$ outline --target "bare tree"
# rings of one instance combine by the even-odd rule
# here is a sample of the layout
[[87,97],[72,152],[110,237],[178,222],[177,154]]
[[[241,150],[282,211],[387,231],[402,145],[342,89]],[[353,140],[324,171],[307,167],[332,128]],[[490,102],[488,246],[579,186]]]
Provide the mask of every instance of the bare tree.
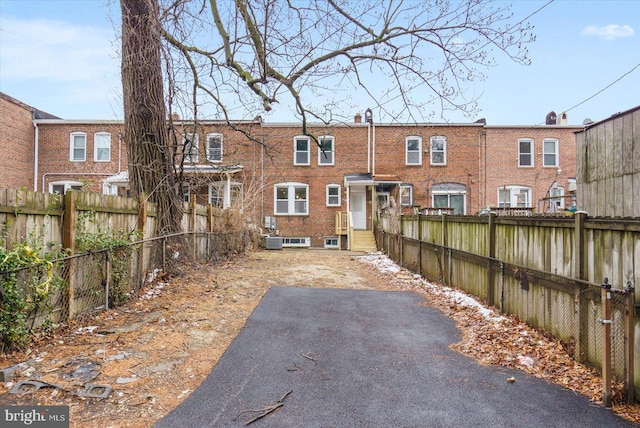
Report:
[[158,19],[159,13],[157,0],[122,0],[122,75],[125,125],[125,139],[128,143],[129,175],[130,184],[135,194],[144,193],[157,204],[159,216],[159,233],[172,233],[180,230],[183,208],[181,193],[175,180],[173,151],[169,143],[164,93],[161,48],[161,33]]
[[[170,147],[162,138],[162,121],[167,118],[164,101],[170,110],[183,109],[182,116],[197,119],[203,115],[220,119],[251,118],[274,107],[276,103],[290,101],[301,124],[303,133],[308,135],[308,120],[334,121],[327,103],[348,101],[349,94],[356,90],[366,93],[379,112],[393,119],[414,120],[439,114],[446,118],[446,110],[461,110],[471,115],[477,112],[477,94],[468,94],[466,84],[485,77],[484,70],[497,64],[495,53],[519,63],[528,64],[526,44],[534,40],[530,24],[513,18],[508,6],[481,0],[366,0],[121,0],[123,20],[123,77],[127,130],[134,187],[151,195],[166,192],[175,194],[162,209],[166,209],[181,196],[171,176]],[[161,39],[165,42],[164,63],[168,85],[165,99],[162,92],[160,49]],[[335,94],[335,100],[318,104],[317,97]]]

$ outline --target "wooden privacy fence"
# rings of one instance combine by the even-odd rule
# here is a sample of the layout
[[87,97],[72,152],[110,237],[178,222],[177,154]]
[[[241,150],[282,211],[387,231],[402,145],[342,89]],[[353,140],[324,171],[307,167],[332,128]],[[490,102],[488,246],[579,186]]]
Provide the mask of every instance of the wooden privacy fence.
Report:
[[392,218],[381,217],[376,235],[378,246],[403,267],[420,274],[427,279],[456,287],[476,296],[505,313],[516,316],[531,325],[549,332],[575,350],[575,360],[588,364],[626,383],[629,399],[633,400],[640,381],[635,374],[639,358],[633,350],[638,327],[637,309],[634,285],[640,273],[640,220],[588,219],[585,213],[577,213],[574,218],[499,217],[494,214],[484,217],[454,216],[405,216],[401,218],[401,233],[391,233]]

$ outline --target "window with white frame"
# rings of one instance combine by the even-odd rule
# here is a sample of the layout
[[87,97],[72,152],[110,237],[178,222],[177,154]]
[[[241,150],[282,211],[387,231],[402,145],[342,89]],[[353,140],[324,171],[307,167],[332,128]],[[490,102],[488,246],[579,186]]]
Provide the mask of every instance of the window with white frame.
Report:
[[106,162],[110,161],[111,136],[110,133],[104,132],[98,132],[94,134],[94,161],[99,162]]
[[82,132],[74,132],[70,134],[70,161],[86,161],[86,150],[87,140],[86,133]]
[[49,193],[57,193],[63,195],[69,190],[73,190],[82,191],[83,187],[82,182],[70,181],[58,181],[49,183]]
[[183,137],[183,146],[184,162],[189,163],[198,163],[198,148],[199,138],[198,134],[190,134],[185,134]]
[[432,206],[435,208],[453,208],[453,213],[459,215],[464,215],[466,212],[466,188],[463,184],[450,183],[436,184],[432,188]]
[[207,160],[211,162],[222,162],[223,158],[223,135],[219,133],[211,133],[207,135]]
[[339,247],[339,241],[338,237],[325,237],[324,240],[324,248],[331,248],[335,249]]
[[430,140],[430,151],[431,165],[446,165],[446,137],[442,136],[433,136]]
[[531,188],[524,186],[502,186],[498,188],[498,206],[502,208],[509,208],[520,207],[531,208]]
[[534,166],[534,156],[533,158],[534,141],[531,139],[518,139],[518,167],[530,167]]
[[322,136],[318,138],[319,145],[318,154],[318,165],[334,165],[334,159],[335,155],[334,150],[334,136]]
[[411,185],[401,185],[400,188],[400,201],[402,206],[412,206],[413,204],[413,186]]
[[294,165],[310,165],[310,138],[306,136],[298,136],[294,138]]
[[309,237],[283,237],[282,239],[282,243],[283,247],[310,247],[311,238]]
[[282,183],[274,185],[274,215],[308,215],[308,185],[301,183]]
[[415,136],[410,136],[406,138],[406,165],[422,165],[422,138]]
[[558,167],[558,139],[543,139],[543,167]]
[[236,182],[219,181],[209,185],[209,202],[212,206],[225,209],[233,205],[242,204],[243,202],[243,187],[242,183]]
[[330,184],[326,186],[326,206],[341,206],[341,185]]

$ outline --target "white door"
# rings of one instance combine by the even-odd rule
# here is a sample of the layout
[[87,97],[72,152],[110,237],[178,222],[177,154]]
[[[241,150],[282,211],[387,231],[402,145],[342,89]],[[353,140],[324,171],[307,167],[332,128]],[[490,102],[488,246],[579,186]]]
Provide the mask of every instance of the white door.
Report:
[[352,213],[353,223],[353,229],[366,229],[366,193],[364,188],[351,188],[350,195],[350,208]]

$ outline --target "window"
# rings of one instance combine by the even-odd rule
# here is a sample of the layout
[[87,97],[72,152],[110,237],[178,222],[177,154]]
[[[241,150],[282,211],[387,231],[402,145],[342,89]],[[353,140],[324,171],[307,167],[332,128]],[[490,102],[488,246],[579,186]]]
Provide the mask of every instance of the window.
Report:
[[444,183],[442,184],[434,185],[432,188],[432,206],[435,208],[453,208],[453,213],[457,215],[464,215],[466,212],[466,190],[465,185],[453,183]]
[[422,141],[421,137],[409,136],[406,140],[406,165],[422,165]]
[[104,132],[99,132],[94,134],[94,161],[99,162],[106,162],[110,161],[111,134]]
[[75,132],[70,134],[70,161],[86,161],[86,133],[80,132]]
[[500,208],[521,207],[531,208],[531,188],[522,186],[503,186],[498,189],[498,205]]
[[309,247],[310,245],[310,237],[284,237],[283,240],[283,247]]
[[294,165],[310,165],[310,138],[305,136],[299,136],[294,138]]
[[339,245],[339,241],[337,237],[325,237],[324,240],[324,248],[332,248],[337,249]]
[[518,167],[529,167],[533,166],[533,146],[534,144],[532,139],[519,139],[518,142]]
[[446,137],[442,136],[435,136],[431,138],[430,142],[431,148],[430,146],[431,165],[446,165]]
[[69,190],[73,190],[82,191],[83,189],[82,183],[73,181],[56,181],[58,182],[53,182],[49,184],[49,193],[57,193],[63,195]]
[[198,145],[199,139],[198,134],[185,134],[183,138],[183,144],[184,162],[189,163],[198,163]]
[[282,183],[274,186],[274,214],[279,215],[308,215],[308,185],[300,183]]
[[557,151],[558,147],[558,140],[554,139],[544,139],[543,142],[543,167],[558,167],[558,155]]
[[223,158],[223,138],[222,134],[216,133],[212,133],[207,135],[207,160],[211,162],[222,162]]
[[243,187],[242,183],[236,182],[219,181],[209,185],[209,202],[212,206],[225,209],[230,207],[230,206],[243,203]]
[[401,205],[404,206],[412,206],[413,204],[413,186],[411,185],[401,185],[400,188],[400,197]]
[[334,165],[334,137],[330,136],[322,136],[317,140],[319,141],[318,160],[318,165]]
[[341,206],[341,186],[339,185],[330,184],[326,186],[326,206]]

